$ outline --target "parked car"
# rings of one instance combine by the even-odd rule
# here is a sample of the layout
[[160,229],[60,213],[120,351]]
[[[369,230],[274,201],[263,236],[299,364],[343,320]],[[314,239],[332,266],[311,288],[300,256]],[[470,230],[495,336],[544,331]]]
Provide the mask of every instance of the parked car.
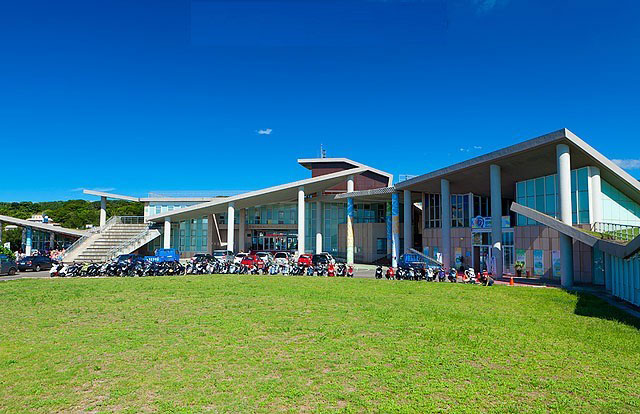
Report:
[[7,255],[0,255],[0,274],[5,274],[12,275],[16,274],[17,270],[17,266],[16,262]]
[[298,265],[301,266],[312,266],[313,263],[312,260],[313,255],[309,254],[303,254],[299,256],[298,261]]
[[312,258],[312,262],[313,266],[317,266],[319,264],[327,265],[331,264],[335,264],[335,259],[328,253],[324,252],[319,254],[314,254]]
[[25,271],[30,270],[37,271],[46,270],[50,270],[53,265],[53,261],[49,257],[43,256],[27,256],[22,259],[17,263],[19,271]]
[[191,260],[193,263],[205,261],[209,260],[213,258],[213,256],[209,254],[195,254],[191,259]]
[[254,265],[261,269],[264,265],[264,263],[260,257],[255,254],[248,254],[242,259],[241,263],[242,265],[250,267]]
[[234,258],[234,264],[241,264],[243,258],[247,256],[249,254],[242,252],[238,253],[237,253]]
[[263,252],[257,252],[256,254],[266,265],[270,265],[273,263],[274,259],[271,253],[261,251]]
[[120,255],[116,258],[116,262],[120,264],[128,262],[132,263],[139,262],[144,262],[145,260],[144,256],[136,254],[122,254],[124,255]]
[[401,255],[398,261],[398,267],[405,269],[413,268],[414,270],[422,268],[426,269],[427,265],[423,258],[416,254],[409,253]]
[[290,260],[290,256],[288,252],[276,252],[274,256],[274,260],[276,264],[280,265],[284,265],[288,264]]
[[221,262],[230,263],[234,260],[234,254],[232,251],[228,250],[214,250],[213,253],[213,257]]

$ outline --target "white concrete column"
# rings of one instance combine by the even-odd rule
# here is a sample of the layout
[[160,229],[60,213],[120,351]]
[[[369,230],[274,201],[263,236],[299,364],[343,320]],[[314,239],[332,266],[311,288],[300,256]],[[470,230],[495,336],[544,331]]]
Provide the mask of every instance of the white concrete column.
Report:
[[105,225],[107,217],[106,206],[106,202],[107,198],[103,196],[102,195],[100,202],[100,225],[101,227]]
[[[53,250],[55,247],[55,233],[51,232],[50,235],[50,241],[49,239],[50,246],[50,250]],[[0,240],[1,242],[1,237]]]
[[244,252],[245,248],[245,232],[246,212],[247,208],[241,208],[239,214],[239,228],[238,251],[240,252]]
[[305,196],[304,187],[301,185],[298,189],[298,252],[299,255],[305,253]]
[[170,249],[171,247],[171,218],[169,217],[165,217],[164,222],[163,248],[166,249]]
[[502,206],[501,183],[501,169],[499,165],[491,164],[490,169],[491,214],[492,224],[491,230],[492,238],[492,256],[495,261],[495,273],[494,277],[502,277],[503,273],[502,235]]
[[409,253],[409,249],[413,247],[413,237],[412,214],[412,209],[411,190],[404,190],[403,193],[404,203],[403,208],[404,212],[404,221],[403,225],[404,237],[404,253]]
[[323,251],[323,242],[322,227],[323,223],[322,212],[323,214],[322,207],[322,202],[318,201],[316,203],[316,246],[315,250],[317,255]]
[[349,175],[347,179],[347,192],[353,192],[354,190],[354,177],[353,175]]
[[600,169],[597,167],[590,167],[590,176],[591,180],[590,187],[590,220],[591,224],[603,221],[602,214],[602,195]]
[[[559,203],[558,210],[560,221],[568,225],[572,225],[571,185],[571,174],[570,151],[568,145],[564,144],[558,144],[556,148],[557,158],[558,199]],[[570,289],[573,285],[573,242],[569,236],[561,233],[559,238],[561,267],[561,287]]]
[[451,203],[450,189],[450,185],[449,181],[445,179],[441,179],[441,228],[442,250],[442,260],[445,267],[451,267]]
[[32,228],[30,227],[26,227],[25,234],[25,252],[26,256],[30,256],[31,255],[32,243]]
[[235,227],[235,206],[233,201],[228,204],[227,217],[227,250],[235,251],[234,247],[235,247],[234,239]]

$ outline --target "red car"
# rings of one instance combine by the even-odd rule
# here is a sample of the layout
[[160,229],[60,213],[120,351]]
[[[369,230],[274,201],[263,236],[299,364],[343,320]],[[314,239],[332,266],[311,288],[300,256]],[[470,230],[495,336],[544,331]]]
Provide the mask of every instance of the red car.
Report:
[[298,265],[303,266],[312,266],[312,255],[310,254],[302,254],[298,259]]
[[264,263],[260,257],[254,254],[249,254],[242,259],[241,264],[242,265],[249,267],[255,265],[259,268],[262,268],[264,265]]

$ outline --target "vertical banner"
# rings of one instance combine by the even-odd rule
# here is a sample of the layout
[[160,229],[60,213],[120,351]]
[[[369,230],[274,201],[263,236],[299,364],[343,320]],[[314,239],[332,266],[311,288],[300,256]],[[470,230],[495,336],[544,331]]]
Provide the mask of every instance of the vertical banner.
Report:
[[387,201],[386,206],[386,222],[387,244],[387,254],[391,256],[392,242],[392,203]]
[[520,262],[525,263],[525,267],[526,265],[526,250],[524,249],[517,249],[515,250],[516,262]]
[[556,250],[552,250],[552,273],[553,277],[558,278],[560,278],[561,270],[561,268],[560,251]]
[[535,276],[543,276],[544,274],[544,259],[543,250],[534,250],[533,253],[533,272]]
[[462,248],[460,247],[456,247],[455,250],[455,268],[458,269],[459,269],[462,264],[463,258],[462,252]]
[[347,240],[346,255],[347,264],[354,264],[354,238],[353,229],[354,209],[354,205],[353,198],[347,198],[347,232],[346,236]]
[[397,192],[393,192],[392,195],[392,259],[391,257],[392,267],[396,268],[397,266],[398,254],[400,246],[399,229],[400,229],[399,222],[399,196]]

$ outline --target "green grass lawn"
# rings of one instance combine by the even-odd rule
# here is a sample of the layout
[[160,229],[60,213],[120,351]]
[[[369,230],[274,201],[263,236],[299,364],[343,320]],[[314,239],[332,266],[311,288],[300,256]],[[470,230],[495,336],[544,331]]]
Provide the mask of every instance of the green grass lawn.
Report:
[[571,294],[555,289],[496,286],[490,288],[464,285],[338,278],[250,276],[189,276],[171,277],[39,280],[20,280],[0,284],[0,412],[308,412],[312,411],[381,412],[640,412],[640,323],[592,296]]

